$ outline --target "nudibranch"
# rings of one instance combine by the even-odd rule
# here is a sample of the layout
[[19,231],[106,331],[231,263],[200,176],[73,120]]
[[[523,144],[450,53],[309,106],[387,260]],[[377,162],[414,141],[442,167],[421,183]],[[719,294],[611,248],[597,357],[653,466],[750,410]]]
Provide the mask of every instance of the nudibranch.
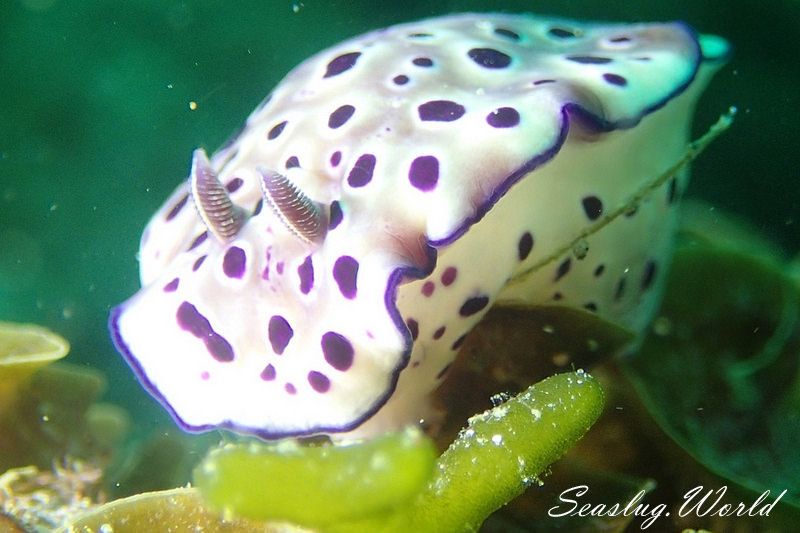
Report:
[[641,332],[657,304],[660,283],[671,253],[679,198],[686,185],[687,168],[674,166],[686,152],[692,112],[701,91],[729,53],[722,38],[698,35],[685,24],[596,24],[523,15],[461,14],[394,26],[351,39],[313,56],[289,73],[249,118],[240,133],[209,159],[201,148],[194,152],[188,182],[178,188],[150,221],[142,237],[139,257],[142,289],[111,312],[110,328],[116,345],[145,387],[189,432],[223,428],[267,438],[320,434],[370,436],[427,417],[430,393],[440,384],[466,335],[492,305],[560,305],[579,308]]

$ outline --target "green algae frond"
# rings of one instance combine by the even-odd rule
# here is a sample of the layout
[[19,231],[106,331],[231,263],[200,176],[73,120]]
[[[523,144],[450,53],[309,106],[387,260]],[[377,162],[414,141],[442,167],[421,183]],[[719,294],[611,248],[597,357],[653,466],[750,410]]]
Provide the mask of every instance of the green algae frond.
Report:
[[36,370],[65,356],[69,350],[69,344],[65,339],[53,332],[43,327],[31,324],[24,324],[5,322],[0,322],[0,414],[6,411],[14,401],[17,392]]
[[597,382],[582,370],[550,377],[495,408],[473,417],[455,441],[433,465],[433,444],[416,430],[387,435],[371,441],[345,446],[303,447],[294,443],[270,445],[229,445],[212,452],[195,471],[195,483],[210,504],[227,515],[278,522],[288,522],[322,531],[474,531],[491,514],[536,482],[550,464],[560,458],[589,428],[603,410],[603,393]]

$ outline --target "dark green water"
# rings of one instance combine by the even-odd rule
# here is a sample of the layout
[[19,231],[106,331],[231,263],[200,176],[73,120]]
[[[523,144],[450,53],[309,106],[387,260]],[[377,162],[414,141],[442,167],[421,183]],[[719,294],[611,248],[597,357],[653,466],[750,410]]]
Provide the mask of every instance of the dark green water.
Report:
[[145,410],[163,422],[165,417],[137,383],[110,343],[106,329],[107,311],[139,288],[136,255],[141,231],[151,214],[186,175],[191,151],[200,145],[212,151],[227,138],[289,69],[316,51],[364,31],[422,17],[472,10],[534,11],[576,18],[632,21],[683,19],[701,31],[725,36],[735,44],[734,60],[717,76],[699,104],[695,131],[702,131],[732,104],[740,110],[735,126],[697,161],[690,193],[749,220],[793,255],[800,242],[800,189],[796,181],[800,165],[798,109],[800,105],[800,64],[796,55],[800,38],[800,3],[788,0],[757,2],[742,0],[650,2],[631,3],[602,1],[482,2],[475,1],[378,3],[364,0],[334,2],[242,1],[238,2],[138,0],[134,2],[41,0],[5,0],[0,3],[0,319],[45,324],[68,338],[73,346],[70,361],[99,367],[109,374],[109,399]]

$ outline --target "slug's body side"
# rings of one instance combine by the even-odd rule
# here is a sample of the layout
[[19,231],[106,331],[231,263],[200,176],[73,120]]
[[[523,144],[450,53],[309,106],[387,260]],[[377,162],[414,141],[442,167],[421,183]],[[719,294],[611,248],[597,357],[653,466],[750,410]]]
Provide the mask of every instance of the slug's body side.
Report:
[[[465,336],[494,303],[567,305],[582,308],[636,330],[643,328],[657,300],[659,280],[669,258],[678,198],[687,176],[682,170],[629,211],[586,238],[579,253],[559,251],[631,199],[631,195],[669,170],[685,151],[694,102],[727,51],[721,39],[699,38],[684,25],[592,25],[524,16],[475,14],[443,17],[374,32],[326,50],[293,70],[249,119],[242,132],[207,162],[196,154],[191,184],[179,188],[147,226],[140,251],[142,291],[112,312],[111,327],[116,344],[145,385],[186,429],[228,428],[265,437],[351,432],[368,435],[417,421],[426,415],[427,396],[440,383]],[[219,204],[231,215],[222,229],[213,217]],[[295,201],[289,211],[273,193],[277,187]],[[316,215],[325,228],[304,229]]]

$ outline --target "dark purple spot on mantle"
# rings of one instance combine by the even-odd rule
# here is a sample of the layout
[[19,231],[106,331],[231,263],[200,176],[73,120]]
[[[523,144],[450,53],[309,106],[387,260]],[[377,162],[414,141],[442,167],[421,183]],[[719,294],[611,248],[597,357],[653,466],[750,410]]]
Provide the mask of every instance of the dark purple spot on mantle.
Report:
[[213,358],[220,362],[231,362],[234,358],[233,349],[227,340],[214,331],[209,321],[199,312],[195,306],[188,302],[184,301],[178,308],[176,315],[178,324],[181,328],[204,342],[207,349]]
[[548,30],[548,35],[558,38],[565,39],[572,38],[576,37],[576,33],[570,30],[557,27],[555,27]]
[[276,138],[281,134],[287,123],[287,121],[282,121],[271,128],[267,135],[268,140],[272,140]]
[[482,67],[487,68],[496,69],[508,67],[511,62],[511,57],[508,55],[495,49],[489,48],[474,48],[468,51],[468,55],[475,63]]
[[311,257],[309,254],[305,259],[303,263],[299,266],[297,270],[300,281],[300,291],[304,294],[308,294],[313,286],[314,282],[314,271]]
[[610,42],[615,43],[624,43],[632,41],[629,37],[621,36],[620,37],[616,37],[609,39]]
[[441,326],[441,327],[437,329],[434,333],[432,339],[436,340],[440,339],[444,334],[446,330],[446,326]]
[[206,240],[208,236],[208,232],[203,232],[202,234],[198,235],[190,245],[189,249],[187,250],[192,250],[199,246],[201,244]]
[[334,201],[330,204],[329,215],[329,230],[335,229],[341,222],[343,218],[343,213],[339,201]]
[[342,157],[341,151],[336,151],[330,156],[330,160],[331,166],[337,167],[341,161],[341,155]]
[[461,105],[455,102],[447,100],[435,100],[424,103],[418,107],[418,112],[419,116],[422,121],[440,121],[447,122],[454,121],[463,116],[465,112],[465,108]]
[[441,277],[441,281],[444,286],[450,286],[455,280],[457,276],[457,268],[451,266],[446,268]]
[[272,364],[268,364],[260,374],[260,378],[265,381],[273,381],[276,377],[276,370]]
[[319,393],[323,393],[327,392],[330,388],[330,381],[328,377],[321,373],[316,371],[312,371],[308,373],[307,379],[310,385],[315,391]]
[[426,281],[423,285],[421,289],[422,294],[427,297],[430,297],[433,293],[435,288],[435,284],[431,281]]
[[300,163],[298,157],[296,156],[290,156],[286,161],[285,165],[285,169],[296,168],[300,167]]
[[205,260],[207,256],[203,255],[198,258],[194,263],[192,269],[193,271],[197,271],[203,263]]
[[594,56],[580,55],[575,55],[571,56],[567,56],[566,59],[573,62],[581,64],[607,64],[612,62],[612,58]]
[[462,335],[452,344],[451,349],[453,350],[458,350],[463,344],[466,339],[467,335],[466,333]]
[[557,81],[553,79],[541,79],[533,82],[533,85],[537,85],[536,86],[545,84],[554,83]]
[[489,125],[495,128],[504,128],[513,127],[519,124],[520,120],[520,116],[516,109],[509,107],[501,107],[487,115],[486,120]]
[[166,292],[172,292],[176,291],[179,285],[179,278],[175,278],[172,280],[163,287],[163,291]]
[[341,126],[350,119],[355,111],[355,107],[348,104],[341,106],[331,113],[328,120],[328,124],[329,128],[335,129]]
[[583,198],[582,201],[583,208],[587,217],[593,221],[598,219],[602,215],[603,209],[603,205],[601,200],[596,196],[591,195]]
[[415,158],[410,167],[409,174],[410,183],[415,187],[423,191],[429,191],[435,188],[439,177],[439,162],[437,158],[433,156],[422,156]]
[[246,255],[243,249],[232,245],[226,252],[223,259],[223,271],[227,277],[241,279],[245,271],[246,263]]
[[263,198],[260,198],[256,204],[256,205],[253,211],[253,216],[254,216],[258,215],[261,211],[263,207]]
[[228,182],[225,187],[228,192],[232,193],[236,191],[243,185],[243,181],[241,178],[235,177]]
[[322,336],[321,343],[322,350],[325,360],[335,369],[341,371],[345,371],[349,369],[353,363],[354,351],[351,343],[343,335],[333,332],[327,332]]
[[652,284],[655,278],[657,270],[657,266],[654,260],[650,260],[646,263],[641,283],[641,289],[644,291],[648,289]]
[[517,42],[520,38],[519,34],[509,29],[503,28],[496,28],[494,31],[495,34],[509,39]]
[[598,308],[597,304],[593,302],[589,302],[585,304],[584,303],[584,308],[591,312],[597,312]]
[[350,186],[355,188],[364,186],[370,182],[373,176],[376,159],[373,154],[363,154],[358,159],[348,175],[348,183]]
[[603,274],[605,270],[605,264],[601,264],[596,267],[594,271],[594,275],[595,277],[599,277]]
[[529,255],[532,249],[534,242],[532,234],[529,232],[525,232],[520,238],[518,242],[518,257],[520,261],[524,261]]
[[446,374],[450,368],[452,363],[448,363],[445,367],[442,368],[438,374],[437,373],[436,379],[442,379]]
[[271,316],[268,326],[268,338],[274,352],[278,355],[282,355],[285,349],[293,336],[293,329],[286,319],[282,316],[278,315]]
[[567,258],[558,266],[554,280],[557,281],[564,277],[570,270],[571,266],[571,258]]
[[186,194],[175,204],[165,217],[167,222],[168,221],[172,220],[182,209],[188,201],[188,194]]
[[626,285],[626,277],[622,276],[618,281],[615,290],[614,296],[614,300],[620,300],[624,294],[625,289]]
[[397,85],[403,85],[408,84],[409,80],[408,76],[404,75],[398,75],[393,78],[393,82]]
[[466,300],[459,310],[459,314],[464,317],[472,316],[485,308],[489,302],[488,296],[482,295],[481,296],[471,297]]
[[419,325],[417,321],[413,318],[409,318],[406,322],[408,328],[413,342],[418,338],[419,330]]
[[620,75],[612,73],[603,73],[603,77],[605,81],[613,85],[620,86],[627,86],[627,79]]
[[361,54],[360,52],[351,52],[338,56],[329,62],[326,69],[326,72],[323,77],[326,78],[337,75],[353,67]]
[[291,383],[286,383],[284,386],[285,391],[289,394],[292,395],[296,394],[296,390],[295,386]]
[[433,66],[433,62],[430,58],[426,57],[418,57],[414,59],[413,58],[412,62],[414,65],[422,67],[429,67]]
[[357,277],[359,268],[359,264],[357,260],[350,256],[345,255],[338,258],[335,263],[333,269],[333,276],[343,296],[348,299],[355,298],[357,291]]

